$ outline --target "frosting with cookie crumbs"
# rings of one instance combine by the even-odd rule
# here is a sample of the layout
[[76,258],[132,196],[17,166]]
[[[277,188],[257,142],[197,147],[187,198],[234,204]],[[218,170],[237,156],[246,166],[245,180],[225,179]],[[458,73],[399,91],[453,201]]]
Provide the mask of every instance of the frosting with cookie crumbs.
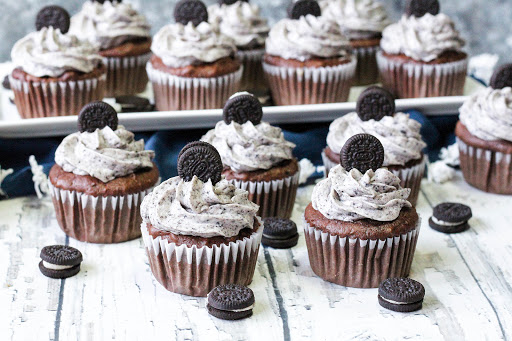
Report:
[[158,186],[149,194],[145,197],[141,205],[141,213],[143,220],[158,229],[181,235],[189,235],[207,238],[216,236],[231,237],[238,235],[242,229],[253,228],[259,206],[248,199],[248,192],[237,188],[227,180],[223,179],[214,185],[210,180],[203,182],[197,176],[193,176],[192,180],[187,182],[179,177],[169,179]]
[[109,126],[101,129],[97,129],[93,132],[79,132],[66,136],[55,152],[55,161],[65,172],[71,172],[78,175],[89,175],[106,183],[117,178],[129,175],[139,170],[152,168],[154,166],[152,161],[155,155],[154,151],[144,150],[145,146],[143,139],[136,141],[132,132],[126,130],[123,126],[119,125],[116,130],[112,130]]
[[365,219],[370,219],[378,221],[392,221],[397,219],[403,207],[413,207],[407,199],[411,190],[400,186],[400,179],[385,168],[380,168],[375,171],[369,170],[364,174],[354,168],[347,172],[340,164],[329,171],[328,177],[317,184],[313,190],[312,197],[312,204],[313,208],[323,214],[326,218],[350,222]]

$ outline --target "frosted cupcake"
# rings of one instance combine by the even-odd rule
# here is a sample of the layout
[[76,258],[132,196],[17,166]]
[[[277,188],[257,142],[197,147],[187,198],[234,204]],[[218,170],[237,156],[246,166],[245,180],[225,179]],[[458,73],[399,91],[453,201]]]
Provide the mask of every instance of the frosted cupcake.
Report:
[[343,102],[347,100],[354,77],[357,61],[351,52],[350,42],[343,34],[338,24],[320,15],[319,5],[314,0],[299,0],[290,7],[289,19],[283,19],[273,26],[266,42],[266,52],[263,65],[274,102],[278,105],[290,105]]
[[87,40],[100,48],[100,53],[107,68],[107,83],[106,96],[111,97],[135,94],[145,91],[148,80],[145,67],[150,57],[150,48],[151,44],[150,27],[145,17],[137,12],[131,5],[120,1],[103,1],[87,0],[83,5],[82,10],[71,18],[70,32],[81,39]]
[[233,39],[238,50],[237,55],[242,63],[244,70],[242,77],[241,86],[241,90],[261,91],[267,88],[262,67],[262,60],[265,50],[265,40],[270,29],[265,18],[261,16],[259,6],[241,0],[237,1],[220,0],[218,4],[214,4],[208,7],[209,17],[209,21],[213,24],[218,25],[220,32]]

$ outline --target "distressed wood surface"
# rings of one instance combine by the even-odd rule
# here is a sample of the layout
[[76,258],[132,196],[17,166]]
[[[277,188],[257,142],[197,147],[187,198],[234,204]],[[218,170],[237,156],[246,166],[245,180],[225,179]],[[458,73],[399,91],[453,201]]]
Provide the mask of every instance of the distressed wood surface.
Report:
[[[0,201],[0,277],[3,281],[0,291],[0,340],[144,340],[165,339],[188,340],[322,340],[326,339],[347,340],[489,340],[512,339],[512,227],[512,197],[493,195],[476,190],[464,183],[459,173],[455,181],[441,185],[424,182],[417,209],[423,220],[411,277],[425,284],[426,294],[423,310],[415,313],[403,314],[388,311],[377,305],[377,289],[356,289],[339,286],[323,281],[314,275],[310,267],[302,231],[298,246],[290,250],[261,249],[252,288],[257,298],[253,318],[236,322],[222,321],[207,315],[204,298],[193,298],[166,292],[151,275],[142,240],[113,245],[99,245],[83,243],[67,238],[58,227],[50,200],[31,197]],[[38,270],[39,252],[42,247],[53,243],[68,244],[80,249],[84,256],[81,272],[77,276],[64,280],[47,279]],[[454,235],[445,235],[428,228],[428,221],[433,205],[443,201],[457,201],[471,205],[474,214],[469,231]],[[312,186],[300,188],[293,218],[300,227],[302,213],[309,200]]]

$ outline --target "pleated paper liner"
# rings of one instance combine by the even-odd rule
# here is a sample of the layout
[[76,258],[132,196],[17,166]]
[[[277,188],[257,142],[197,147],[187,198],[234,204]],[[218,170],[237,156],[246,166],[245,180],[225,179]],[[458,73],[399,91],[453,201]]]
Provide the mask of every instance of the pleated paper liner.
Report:
[[379,78],[379,70],[377,65],[376,54],[381,48],[377,45],[378,46],[358,47],[354,48],[352,52],[356,55],[357,61],[357,65],[355,74],[354,85],[359,86],[373,84],[378,82]]
[[259,229],[247,238],[226,244],[216,245],[210,247],[204,246],[198,249],[196,246],[190,247],[184,244],[179,246],[159,237],[153,238],[149,233],[145,222],[140,227],[149,260],[151,271],[159,283],[169,291],[186,295],[204,297],[215,287],[219,285],[231,283],[243,285],[249,285],[252,281],[257,261],[261,238],[263,230],[263,223],[259,220],[260,224]]
[[109,57],[103,58],[104,63],[107,67],[106,93],[105,97],[114,97],[126,95],[133,95],[143,92],[146,88],[148,82],[148,78],[146,70],[146,65],[151,56],[151,52],[143,55],[122,57]]
[[262,61],[265,49],[260,49],[256,50],[246,50],[248,51],[240,50],[237,53],[237,58],[241,61],[244,68],[243,74],[242,76],[240,89],[246,91],[264,91],[268,89],[268,87],[263,70]]

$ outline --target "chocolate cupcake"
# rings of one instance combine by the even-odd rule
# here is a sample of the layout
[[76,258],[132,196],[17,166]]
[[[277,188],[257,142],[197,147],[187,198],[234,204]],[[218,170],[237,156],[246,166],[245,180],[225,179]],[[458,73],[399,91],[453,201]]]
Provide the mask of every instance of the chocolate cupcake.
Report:
[[[428,12],[429,6],[423,6],[423,11],[417,11],[413,14],[404,14],[398,22],[389,26],[384,30],[381,45],[382,51],[377,53],[377,61],[383,86],[395,94],[399,98],[412,98],[462,95],[467,71],[468,58],[461,48],[466,44],[456,29],[453,21],[446,15],[439,12],[439,5],[436,0],[437,8]],[[428,0],[409,0],[408,8],[412,8],[416,2],[419,9],[421,3]]]
[[[302,0],[295,3],[291,10],[292,18],[281,20],[272,27],[267,40],[263,66],[271,91],[274,102],[278,105],[292,105],[343,102],[348,99],[349,91],[354,79],[357,60],[352,54],[349,40],[345,37],[337,23],[319,15],[320,10],[315,0]],[[304,7],[300,5],[307,2]]]
[[242,0],[231,3],[222,1],[218,4],[214,4],[208,7],[209,17],[209,21],[213,24],[218,25],[220,32],[233,39],[238,50],[236,55],[242,63],[244,69],[240,86],[242,90],[259,91],[263,91],[267,89],[267,85],[265,79],[262,66],[262,61],[265,50],[265,40],[270,29],[265,18],[261,16],[259,6]]
[[87,0],[83,5],[82,10],[71,18],[70,32],[80,38],[100,47],[100,53],[107,68],[106,97],[112,97],[136,94],[145,91],[148,80],[145,68],[151,54],[150,48],[151,44],[150,27],[145,17],[137,12],[130,4],[119,1],[103,1]]
[[345,35],[349,38],[354,53],[357,58],[357,64],[354,85],[366,85],[378,82],[379,73],[376,58],[376,53],[380,50],[379,46],[383,29],[390,24],[386,11],[382,3],[377,0],[325,0],[319,2],[322,9],[322,15],[337,22],[340,26]]
[[11,53],[12,60],[15,68],[10,75],[9,79],[14,95],[15,103],[21,118],[34,118],[56,116],[76,115],[85,104],[103,98],[105,93],[106,67],[102,64],[102,59],[97,48],[88,42],[80,40],[74,35],[67,33],[69,26],[69,14],[63,9],[57,6],[49,6],[42,9],[39,13],[37,23],[38,31],[30,33],[15,44]]
[[284,135],[281,129],[261,120],[262,112],[260,103],[254,96],[247,93],[237,93],[231,97],[224,107],[224,120],[217,123],[215,128],[207,132],[201,139],[216,147],[221,156],[224,167],[223,176],[237,187],[249,191],[249,199],[259,205],[258,215],[263,218],[272,217],[289,218],[292,213],[299,181],[299,165],[292,152],[295,145],[285,140]]
[[155,152],[144,149],[144,140],[134,140],[134,134],[117,124],[117,115],[114,109],[104,102],[94,102],[83,108],[79,117],[79,131],[64,138],[55,153],[55,165],[51,168],[49,176],[49,185],[58,223],[67,235],[78,240],[93,243],[117,243],[141,237],[140,228],[141,221],[139,208],[142,201],[157,183],[159,179],[158,169],[152,161]]
[[221,176],[222,164],[220,157],[215,148],[205,142],[193,142],[183,149],[178,159],[178,171],[180,175],[164,182],[145,198],[141,207],[143,221],[141,228],[152,273],[161,285],[170,291],[192,296],[205,296],[216,286],[230,283],[242,285],[250,284],[254,274],[263,228],[260,218],[256,214],[259,207],[249,200],[247,191],[239,189]]

